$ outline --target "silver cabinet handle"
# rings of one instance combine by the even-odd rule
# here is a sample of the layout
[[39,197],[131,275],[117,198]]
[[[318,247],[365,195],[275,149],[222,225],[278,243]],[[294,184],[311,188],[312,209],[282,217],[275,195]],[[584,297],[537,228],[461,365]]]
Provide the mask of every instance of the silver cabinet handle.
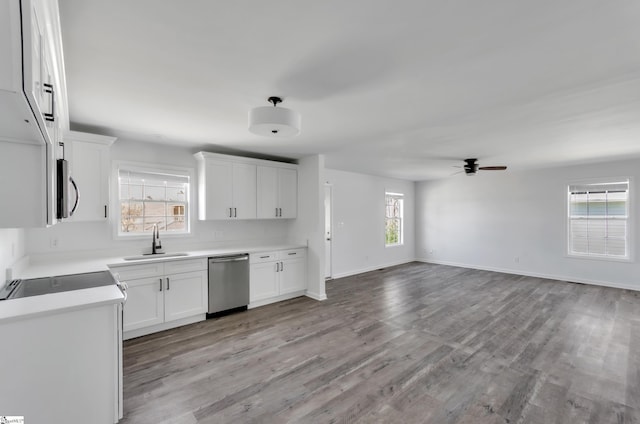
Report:
[[237,208],[234,207],[234,217],[238,218],[237,217]]
[[166,278],[167,284],[167,290],[170,290],[170,281],[169,277]]
[[69,214],[69,217],[73,216],[78,206],[80,193],[76,183],[71,176],[70,178],[69,176],[69,181],[70,181],[76,193],[76,196],[74,205],[72,209]]
[[275,267],[275,271],[278,272],[279,272],[279,263],[276,262]]
[[51,95],[50,112],[51,113],[44,113],[45,120],[50,122],[54,122],[55,120],[55,95],[54,88],[52,84],[44,83],[43,85],[45,88],[44,92]]
[[229,217],[233,217],[232,213],[232,209],[230,206],[229,211]]
[[282,217],[282,208],[279,208],[279,216]]
[[163,282],[162,280],[164,279],[160,278],[159,280],[159,284],[160,290],[158,291],[163,291]]
[[281,263],[281,271],[285,270],[284,269],[284,265],[282,261]]
[[278,208],[275,208],[275,217],[278,217]]

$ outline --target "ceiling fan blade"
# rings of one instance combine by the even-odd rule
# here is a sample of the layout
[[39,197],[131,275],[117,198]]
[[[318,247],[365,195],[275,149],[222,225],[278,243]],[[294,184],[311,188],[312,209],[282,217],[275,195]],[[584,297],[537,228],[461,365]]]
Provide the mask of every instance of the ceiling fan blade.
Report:
[[507,166],[487,166],[485,167],[480,167],[477,169],[482,170],[506,170],[507,168]]
[[464,170],[460,170],[462,171],[458,171],[451,174],[448,176],[452,176],[460,174],[464,172]]

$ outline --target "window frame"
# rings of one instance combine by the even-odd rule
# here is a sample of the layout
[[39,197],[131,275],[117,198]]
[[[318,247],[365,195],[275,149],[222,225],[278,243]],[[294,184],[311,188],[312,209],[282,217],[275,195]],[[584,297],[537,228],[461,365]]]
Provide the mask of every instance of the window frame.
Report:
[[[384,238],[385,248],[390,248],[402,246],[404,245],[404,207],[405,197],[404,193],[393,192],[385,190],[384,197],[384,230],[383,234]],[[386,233],[387,221],[390,219],[399,220],[399,241],[396,243],[388,244],[387,241],[387,231]],[[387,197],[392,197],[401,200],[399,217],[387,217]]]
[[187,212],[184,217],[187,220],[185,232],[179,232],[161,231],[161,238],[186,238],[194,236],[193,225],[195,214],[194,209],[198,206],[194,203],[195,177],[195,172],[194,168],[181,167],[167,164],[155,164],[127,161],[113,161],[111,176],[112,176],[110,208],[110,215],[112,218],[112,230],[113,238],[117,240],[137,240],[151,238],[151,232],[145,233],[124,233],[120,231],[121,223],[119,171],[122,167],[128,171],[139,172],[144,172],[164,174],[172,174],[182,175],[189,178],[189,188],[186,197]]
[[[611,177],[584,179],[569,181],[564,185],[565,193],[565,257],[572,259],[581,259],[612,262],[621,262],[625,263],[634,262],[635,243],[634,230],[635,232],[634,213],[635,209],[634,205],[635,201],[635,196],[633,195],[634,179],[630,176],[625,176],[621,177]],[[628,185],[627,193],[626,212],[626,256],[610,256],[605,254],[577,253],[571,251],[571,186],[578,185],[603,185],[624,182],[626,181]]]

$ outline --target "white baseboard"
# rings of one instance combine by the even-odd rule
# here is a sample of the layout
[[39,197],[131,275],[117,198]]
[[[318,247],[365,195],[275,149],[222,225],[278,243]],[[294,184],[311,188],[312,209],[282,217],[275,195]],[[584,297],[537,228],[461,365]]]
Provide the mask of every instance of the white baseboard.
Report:
[[342,278],[355,275],[373,271],[380,269],[404,264],[416,261],[416,259],[409,259],[385,264],[381,264],[360,269],[345,272],[336,274],[332,276],[332,279]]
[[281,295],[251,302],[248,306],[248,309],[250,309],[285,300],[291,299],[297,297],[303,296],[306,294],[306,290],[302,290]]
[[640,291],[640,286],[635,286],[599,280],[591,280],[566,276],[533,272],[503,268],[464,264],[450,261],[432,260],[424,258],[417,258],[416,261],[435,264],[459,267],[463,268],[474,269],[526,276],[540,278],[563,281],[593,285],[630,290],[636,291]]
[[327,299],[326,293],[324,294],[320,294],[307,291],[306,294],[306,296],[318,301],[323,301]]

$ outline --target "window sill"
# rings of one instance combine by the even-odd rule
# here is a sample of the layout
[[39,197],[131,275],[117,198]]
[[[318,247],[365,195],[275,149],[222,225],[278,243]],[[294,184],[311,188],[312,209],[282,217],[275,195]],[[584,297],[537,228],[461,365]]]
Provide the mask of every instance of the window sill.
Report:
[[[115,234],[114,237],[115,240],[152,240],[152,232],[143,234],[130,234],[132,235]],[[174,233],[174,234],[166,232],[161,231],[160,235],[160,239],[169,239],[186,238],[190,238],[195,235],[192,233]]]
[[580,259],[600,261],[611,262],[629,263],[633,263],[635,261],[630,257],[625,258],[606,256],[591,255],[587,255],[573,254],[567,253],[564,257],[571,259]]
[[390,245],[385,244],[385,248],[390,248],[403,247],[404,245],[403,243],[399,243],[397,244],[388,244]]

